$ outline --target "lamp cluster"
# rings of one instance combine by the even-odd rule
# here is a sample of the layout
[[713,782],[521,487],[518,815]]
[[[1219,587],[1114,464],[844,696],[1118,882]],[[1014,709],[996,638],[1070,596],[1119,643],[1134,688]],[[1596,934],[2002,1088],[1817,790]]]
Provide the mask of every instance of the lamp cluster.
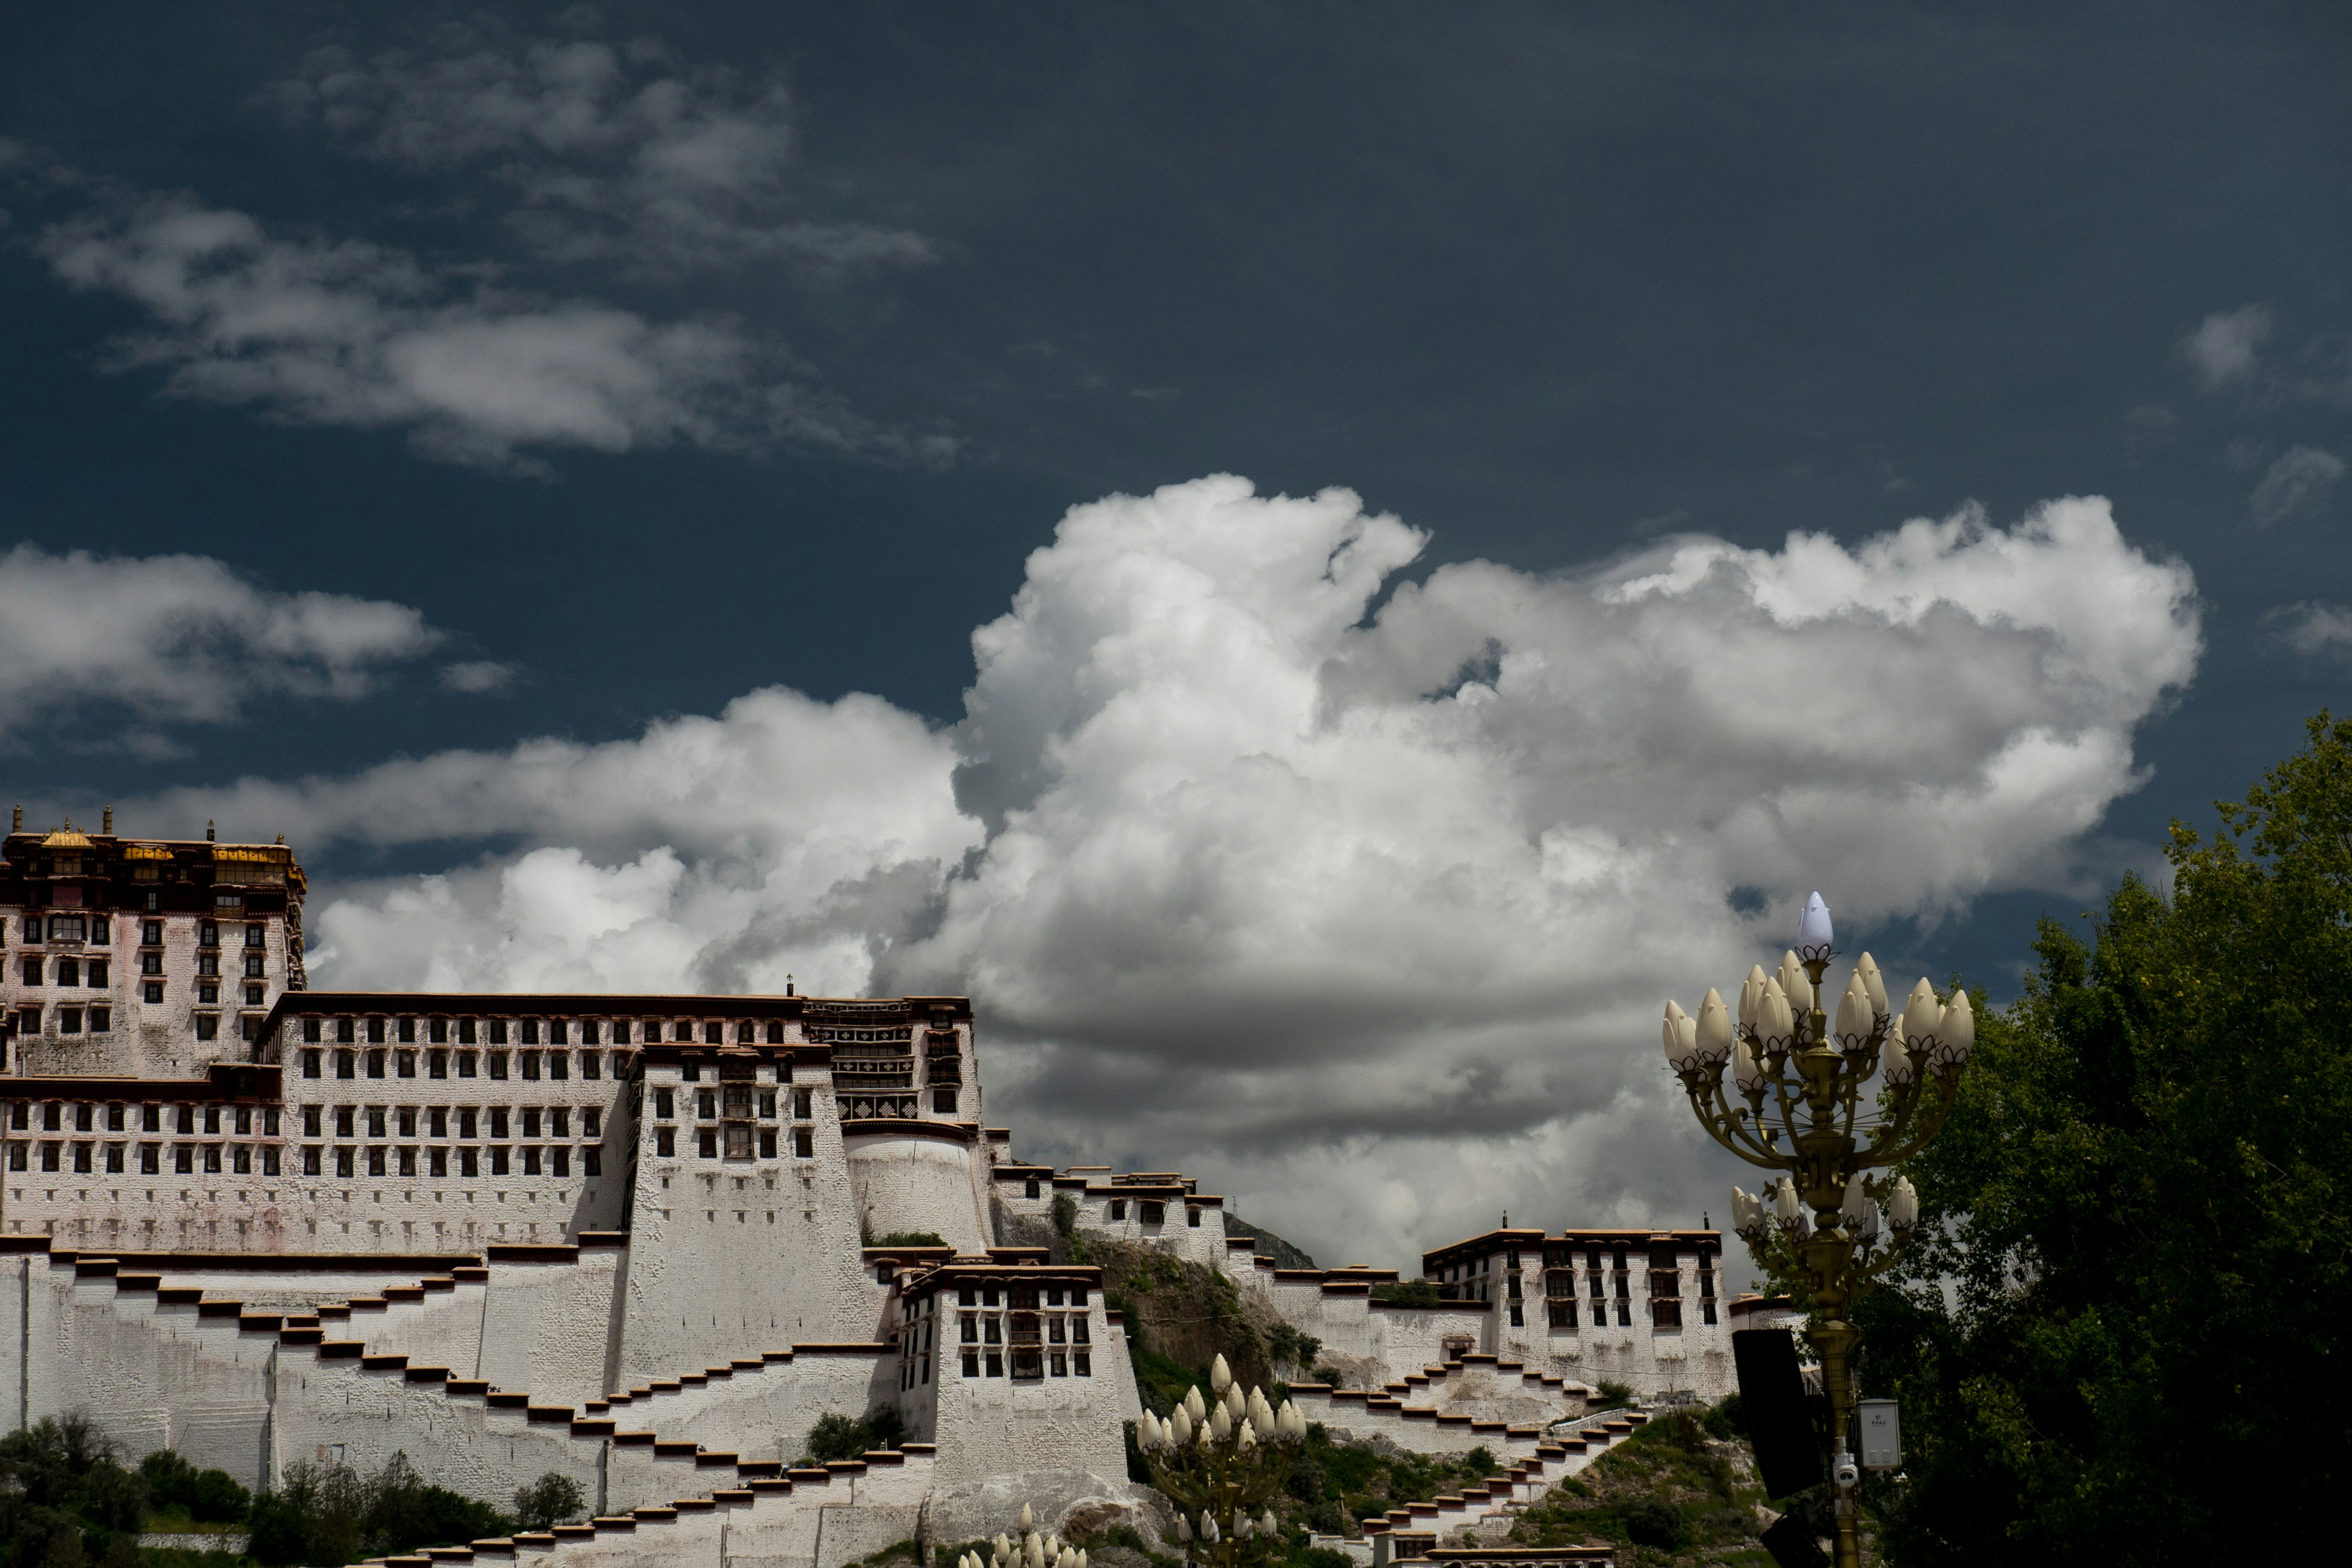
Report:
[[[1711,988],[1692,1017],[1677,1002],[1667,1002],[1662,1026],[1663,1053],[1717,1141],[1753,1163],[1792,1171],[1771,1191],[1782,1231],[1796,1239],[1835,1225],[1852,1240],[1881,1232],[1876,1199],[1891,1205],[1885,1227],[1902,1237],[1916,1226],[1916,1201],[1906,1182],[1885,1184],[1864,1178],[1863,1169],[1894,1163],[1921,1147],[1949,1108],[1952,1089],[1973,1048],[1976,1021],[1965,989],[1941,1003],[1929,981],[1919,979],[1898,1013],[1891,1011],[1881,971],[1866,952],[1854,963],[1832,1015],[1820,1005],[1824,975],[1834,954],[1829,912],[1817,893],[1808,901],[1796,946],[1785,952],[1775,972],[1753,965],[1738,994],[1737,1011]],[[1734,1189],[1735,1228],[1754,1243],[1768,1234],[1763,1201]],[[1854,1136],[1863,1091],[1874,1076],[1886,1092],[1885,1114],[1858,1148]],[[1938,1089],[1933,1112],[1922,1116],[1923,1089],[1932,1082]]]
[[1138,1424],[1137,1445],[1156,1486],[1178,1504],[1176,1535],[1190,1563],[1235,1568],[1267,1555],[1279,1531],[1278,1521],[1269,1503],[1287,1477],[1293,1451],[1307,1439],[1307,1421],[1287,1400],[1277,1411],[1256,1387],[1244,1391],[1235,1383],[1222,1354],[1211,1367],[1212,1394],[1206,1399],[1195,1385],[1165,1420],[1147,1410]]
[[1018,1520],[1019,1540],[1000,1532],[990,1544],[992,1552],[984,1564],[976,1552],[967,1552],[959,1555],[956,1568],[1087,1568],[1087,1554],[1084,1549],[1070,1547],[1051,1532],[1041,1537],[1034,1530],[1032,1508],[1024,1502]]
[[1288,1401],[1276,1412],[1256,1387],[1244,1394],[1237,1384],[1231,1384],[1213,1405],[1203,1401],[1196,1385],[1165,1423],[1147,1410],[1139,1426],[1139,1446],[1147,1450],[1173,1450],[1186,1444],[1232,1443],[1244,1451],[1262,1442],[1302,1439],[1306,1434],[1306,1420]]
[[[1732,1194],[1734,1230],[1753,1247],[1760,1248],[1774,1229],[1793,1243],[1809,1238],[1814,1227],[1791,1178],[1784,1175],[1760,1197],[1735,1185]],[[1880,1207],[1868,1191],[1864,1177],[1858,1172],[1850,1176],[1840,1209],[1840,1224],[1849,1238],[1866,1253],[1878,1245],[1882,1234]],[[1897,1177],[1888,1190],[1885,1218],[1886,1231],[1897,1241],[1907,1239],[1917,1225],[1917,1198],[1907,1177]]]
[[[1797,940],[1772,973],[1755,964],[1739,990],[1736,1014],[1715,989],[1707,991],[1695,1017],[1669,1000],[1662,1026],[1663,1053],[1709,1135],[1745,1162],[1781,1173],[1760,1196],[1733,1188],[1734,1226],[1766,1267],[1790,1268],[1810,1287],[1808,1335],[1822,1363],[1836,1459],[1836,1561],[1840,1568],[1856,1568],[1860,1560],[1853,1488],[1860,1470],[1846,1460],[1854,1408],[1852,1360],[1863,1336],[1851,1319],[1853,1300],[1892,1266],[1919,1229],[1918,1199],[1907,1178],[1872,1177],[1869,1171],[1895,1165],[1927,1147],[1957,1104],[1959,1079],[1975,1043],[1975,1019],[1966,990],[1955,989],[1948,1004],[1923,977],[1894,1013],[1876,963],[1866,952],[1854,963],[1832,1010],[1822,1007],[1824,977],[1835,954],[1830,912],[1817,891],[1803,906]],[[1880,1087],[1864,1114],[1864,1090],[1875,1078]]]

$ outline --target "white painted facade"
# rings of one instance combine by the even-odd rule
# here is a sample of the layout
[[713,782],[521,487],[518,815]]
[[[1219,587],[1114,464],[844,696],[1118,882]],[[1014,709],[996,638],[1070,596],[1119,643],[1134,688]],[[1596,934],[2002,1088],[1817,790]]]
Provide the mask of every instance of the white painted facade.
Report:
[[[1124,1330],[1093,1270],[1007,1241],[1062,1231],[1148,1246],[1226,1274],[1310,1336],[1357,1388],[1297,1387],[1332,1426],[1437,1453],[1484,1444],[1532,1467],[1550,1423],[1581,1415],[1586,1382],[1710,1390],[1727,1367],[1727,1326],[1604,1321],[1563,1335],[1543,1310],[1542,1247],[1503,1233],[1423,1259],[1450,1298],[1432,1306],[1371,1300],[1392,1269],[1280,1270],[1225,1231],[1224,1201],[1180,1173],[1053,1169],[1014,1161],[1006,1131],[983,1127],[973,1016],[965,999],[315,994],[302,984],[300,869],[282,848],[58,834],[9,836],[0,890],[0,1390],[6,1427],[84,1410],[135,1455],[165,1445],[260,1489],[302,1459],[373,1467],[399,1451],[431,1482],[495,1500],[551,1470],[573,1478],[606,1517],[594,1527],[482,1547],[489,1560],[628,1567],[642,1560],[835,1568],[898,1541],[992,1535],[1027,1500],[1055,1521],[1077,1507],[1132,1506],[1120,1426],[1140,1413]],[[905,1452],[795,1469],[818,1419],[888,1406],[908,1424]],[[1681,1300],[1699,1301],[1698,1249]]]

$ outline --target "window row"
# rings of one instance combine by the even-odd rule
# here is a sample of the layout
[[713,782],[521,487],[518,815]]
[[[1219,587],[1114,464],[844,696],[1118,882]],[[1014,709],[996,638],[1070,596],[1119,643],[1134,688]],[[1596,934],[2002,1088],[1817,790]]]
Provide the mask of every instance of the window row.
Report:
[[[107,1005],[79,1006],[60,1005],[54,1010],[57,1033],[67,1035],[110,1033],[112,1028],[112,1008]],[[39,1005],[20,1007],[16,1011],[16,1026],[20,1035],[37,1035],[43,1032],[44,1011]]]
[[[726,1120],[752,1120],[755,1113],[758,1119],[774,1120],[779,1115],[780,1092],[750,1083],[730,1084],[719,1090],[704,1089],[693,1091],[697,1115],[701,1119],[718,1119],[722,1110]],[[677,1095],[667,1088],[656,1088],[652,1092],[654,1118],[665,1121],[677,1119]],[[813,1090],[807,1087],[790,1089],[791,1114],[795,1120],[811,1120],[814,1113]]]
[[[566,1080],[572,1077],[575,1057],[568,1051],[483,1052],[462,1050],[338,1050],[331,1053],[334,1078],[346,1080],[417,1078],[421,1064],[425,1078],[433,1079],[488,1078],[492,1080],[507,1080],[511,1074],[525,1081]],[[605,1077],[606,1063],[603,1052],[582,1051],[576,1058],[579,1079],[594,1081]],[[325,1078],[329,1053],[308,1048],[300,1054],[301,1075],[308,1079]],[[614,1052],[610,1065],[612,1078],[625,1077],[629,1054]]]
[[1008,1376],[1014,1381],[1036,1381],[1050,1376],[1091,1376],[1091,1352],[1087,1350],[1064,1350],[1031,1345],[1013,1345],[1003,1351],[992,1349],[964,1349],[961,1354],[961,1373],[967,1378]]
[[21,918],[20,939],[25,944],[37,944],[45,940],[88,942],[97,945],[110,945],[110,920],[108,915],[58,914],[47,915],[27,912]]
[[[783,1133],[776,1129],[762,1128],[755,1130],[746,1123],[730,1123],[724,1126],[700,1129],[697,1133],[696,1152],[699,1158],[740,1160],[777,1158]],[[805,1127],[790,1130],[790,1144],[793,1159],[814,1158],[814,1131]],[[655,1153],[659,1158],[677,1158],[677,1130],[665,1125],[654,1129]]]
[[[27,1157],[37,1148],[37,1168],[45,1173],[128,1173],[126,1162],[135,1160],[138,1173],[151,1175],[165,1173],[166,1147],[159,1144],[29,1142],[11,1140],[6,1146],[6,1167],[18,1173],[32,1168]],[[277,1145],[177,1144],[168,1149],[169,1169],[173,1173],[281,1174],[282,1149]]]
[[[379,1176],[474,1177],[519,1175],[568,1178],[573,1174],[575,1152],[570,1145],[494,1145],[486,1149],[372,1145],[366,1147],[304,1145],[300,1147],[301,1173],[349,1179],[358,1175]],[[601,1146],[588,1145],[576,1150],[578,1173],[585,1177],[602,1176]]]
[[[111,946],[111,920],[108,914],[53,913],[47,915],[28,912],[22,917],[19,928],[21,941],[26,944],[64,941],[85,942],[92,945]],[[222,946],[223,924],[208,918],[196,922],[196,946],[202,950],[217,950]],[[254,921],[241,925],[242,937],[233,943],[247,950],[265,950],[267,943],[267,921]],[[165,941],[165,921],[150,919],[140,922],[140,943],[146,947],[162,947]],[[233,933],[241,928],[233,922],[226,928]]]
[[1014,1311],[1009,1312],[959,1312],[959,1341],[961,1344],[987,1346],[1009,1343],[1089,1344],[1089,1317],[1084,1312],[1074,1313]]
[[[414,1044],[426,1043],[472,1045],[541,1044],[571,1045],[575,1032],[579,1045],[631,1045],[634,1037],[649,1045],[664,1040],[663,1019],[520,1019],[432,1016],[423,1018],[378,1016],[326,1018],[308,1016],[300,1020],[303,1043],[332,1043]],[[677,1043],[728,1044],[729,1026],[719,1020],[677,1020],[670,1026],[668,1038]],[[783,1022],[739,1021],[732,1030],[735,1044],[786,1044]]]
[[110,984],[110,962],[102,957],[85,960],[63,956],[48,964],[39,956],[28,956],[19,961],[19,980],[22,986],[31,988],[44,987],[106,989]]
[[[1585,1275],[1589,1296],[1598,1300],[1612,1290],[1616,1300],[1631,1300],[1631,1271],[1588,1270]],[[1647,1274],[1647,1294],[1653,1298],[1679,1298],[1682,1294],[1682,1273],[1677,1269],[1652,1269]],[[1576,1295],[1574,1271],[1559,1268],[1545,1271],[1545,1293],[1549,1299],[1568,1299]],[[1711,1258],[1703,1256],[1696,1275],[1696,1292],[1699,1297],[1711,1300],[1716,1294],[1716,1275]],[[1516,1300],[1519,1293],[1517,1278],[1512,1278],[1510,1295]]]
[[[279,1145],[143,1144],[10,1141],[6,1145],[7,1170],[85,1173],[126,1173],[126,1161],[135,1158],[138,1173],[163,1174],[167,1158],[171,1173],[280,1174],[285,1152]],[[334,1175],[461,1177],[521,1175],[569,1178],[574,1171],[574,1150],[567,1145],[448,1149],[373,1146],[363,1149],[304,1145],[299,1151],[301,1174],[323,1175],[331,1164]],[[583,1177],[601,1176],[601,1148],[586,1145],[577,1151],[577,1170]]]
[[[331,1123],[337,1138],[452,1138],[462,1140],[553,1137],[571,1138],[574,1107],[306,1106],[301,1108],[302,1137],[324,1137],[323,1128]],[[602,1138],[602,1107],[576,1108],[582,1136],[592,1139]]]
[[[112,1032],[113,1017],[111,1005],[58,1005],[54,1010],[55,1029],[61,1035],[106,1034]],[[200,1013],[192,1016],[194,1037],[200,1042],[216,1041],[220,1037],[221,1017],[216,1014]],[[18,1032],[23,1035],[37,1035],[44,1031],[44,1009],[37,1005],[16,1009]],[[250,1041],[257,1037],[259,1016],[247,1016],[241,1020],[243,1039]],[[160,983],[146,985],[142,1000],[149,1004],[162,1004],[165,998]],[[197,1005],[217,1005],[217,987],[200,986]],[[262,1005],[257,987],[248,989],[248,1005]]]
[[[1579,1326],[1578,1302],[1572,1298],[1550,1298],[1546,1303],[1549,1328],[1572,1330]],[[1682,1327],[1682,1303],[1678,1299],[1654,1298],[1648,1303],[1654,1327]],[[1594,1329],[1608,1326],[1612,1301],[1596,1299],[1589,1303],[1587,1321]],[[1630,1328],[1633,1315],[1633,1302],[1627,1298],[1613,1300],[1616,1325]],[[1711,1295],[1699,1301],[1702,1323],[1712,1325],[1717,1322],[1717,1302]],[[1510,1309],[1511,1326],[1523,1326],[1522,1305],[1515,1302]]]
[[173,1131],[186,1135],[202,1131],[208,1135],[231,1131],[239,1136],[251,1135],[257,1125],[264,1136],[278,1135],[281,1111],[274,1106],[173,1105],[46,1101],[38,1104],[17,1100],[8,1105],[7,1124],[12,1131],[28,1130],[37,1120],[42,1131],[126,1131],[134,1111],[142,1131]]

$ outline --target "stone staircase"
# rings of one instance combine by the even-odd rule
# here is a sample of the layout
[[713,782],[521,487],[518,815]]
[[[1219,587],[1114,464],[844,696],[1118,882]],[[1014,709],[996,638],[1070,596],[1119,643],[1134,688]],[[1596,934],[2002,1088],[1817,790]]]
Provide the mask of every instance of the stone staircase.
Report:
[[[810,1379],[820,1399],[833,1382],[856,1387],[858,1410],[876,1359],[890,1352],[886,1343],[798,1345],[658,1381],[579,1407],[536,1402],[528,1391],[501,1389],[380,1344],[413,1336],[437,1299],[488,1279],[487,1268],[465,1268],[305,1312],[258,1311],[105,1258],[64,1253],[16,1239],[12,1253],[38,1252],[53,1277],[69,1270],[71,1307],[103,1309],[126,1344],[142,1329],[155,1364],[220,1394],[266,1405],[268,1436],[285,1459],[334,1457],[364,1470],[404,1450],[426,1479],[468,1495],[499,1499],[550,1470],[570,1476],[600,1510],[593,1523],[394,1560],[407,1568],[474,1560],[624,1565],[706,1553],[713,1568],[832,1568],[914,1534],[936,1454],[922,1443],[812,1468],[710,1447],[691,1435],[731,1405],[735,1426],[764,1424],[793,1392],[795,1367],[839,1365],[850,1377]],[[170,1404],[135,1353],[112,1368],[129,1398]],[[302,1398],[276,1398],[290,1381]]]
[[[1533,1454],[1551,1424],[1578,1416],[1592,1395],[1583,1385],[1528,1369],[1524,1364],[1475,1353],[1424,1369],[1376,1390],[1349,1390],[1319,1384],[1291,1384],[1288,1394],[1310,1422],[1318,1421],[1358,1440],[1379,1436],[1417,1453],[1456,1453],[1482,1446],[1521,1458]],[[1446,1412],[1438,1403],[1448,1391],[1447,1385],[1484,1375],[1550,1412],[1541,1420],[1514,1423]]]
[[1542,1437],[1529,1453],[1485,1482],[1465,1487],[1458,1493],[1443,1495],[1427,1503],[1412,1503],[1362,1522],[1366,1537],[1409,1532],[1431,1532],[1441,1542],[1465,1532],[1475,1537],[1501,1536],[1517,1515],[1559,1483],[1580,1470],[1610,1448],[1632,1436],[1649,1418],[1644,1413],[1631,1411],[1602,1413],[1575,1428],[1572,1435]]

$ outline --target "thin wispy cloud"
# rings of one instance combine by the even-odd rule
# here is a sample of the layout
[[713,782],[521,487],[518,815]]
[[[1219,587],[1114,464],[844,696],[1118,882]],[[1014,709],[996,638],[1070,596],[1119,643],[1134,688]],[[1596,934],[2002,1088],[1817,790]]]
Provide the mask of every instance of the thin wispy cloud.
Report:
[[529,37],[487,17],[441,28],[425,49],[381,52],[362,61],[342,47],[321,48],[264,95],[296,122],[321,124],[372,157],[418,170],[472,169],[512,193],[508,223],[537,256],[563,262],[608,262],[634,275],[667,277],[698,269],[779,262],[820,276],[864,267],[923,265],[936,258],[930,241],[907,228],[812,216],[798,188],[793,101],[781,82],[688,63],[650,39],[617,47],[592,37]]
[[2264,626],[2292,651],[2305,658],[2352,654],[2352,607],[2308,601],[2274,608],[2263,616]]
[[487,694],[506,691],[511,688],[521,671],[519,666],[492,660],[476,660],[454,663],[443,666],[438,675],[442,685],[453,690],[469,694]]
[[2210,315],[2179,342],[2179,353],[2196,367],[2203,384],[2210,391],[2254,375],[2263,346],[2272,331],[2272,312],[2263,305],[2253,304]]
[[2256,521],[2264,525],[2276,524],[2319,503],[2347,472],[2344,461],[2322,448],[2294,446],[2272,462],[2250,497],[2249,507]]
[[189,197],[125,197],[46,229],[35,247],[66,282],[122,296],[145,308],[154,324],[112,342],[107,362],[114,370],[160,369],[171,395],[250,407],[289,424],[404,429],[419,452],[437,459],[517,472],[546,472],[541,450],[566,448],[619,452],[676,445],[745,452],[783,440],[852,455],[934,460],[952,453],[858,416],[820,385],[793,379],[785,354],[726,319],[661,321],[593,300],[561,299],[502,286],[482,268],[428,265],[405,250],[359,241],[285,237],[244,213],[206,207]]

